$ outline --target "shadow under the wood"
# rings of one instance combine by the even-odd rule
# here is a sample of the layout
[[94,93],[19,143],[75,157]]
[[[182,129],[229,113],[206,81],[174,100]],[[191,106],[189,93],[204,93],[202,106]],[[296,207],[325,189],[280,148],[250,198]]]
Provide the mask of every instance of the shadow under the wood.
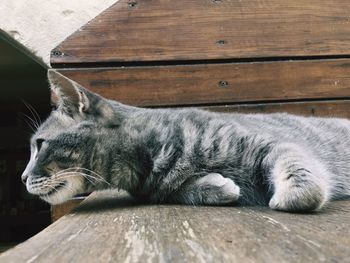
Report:
[[143,202],[132,197],[127,195],[123,195],[121,196],[106,196],[108,197],[103,196],[94,198],[82,203],[78,208],[74,209],[74,212],[79,213],[84,213],[99,212],[107,210],[110,210],[118,208],[126,208],[138,206],[143,205],[145,205],[145,202]]

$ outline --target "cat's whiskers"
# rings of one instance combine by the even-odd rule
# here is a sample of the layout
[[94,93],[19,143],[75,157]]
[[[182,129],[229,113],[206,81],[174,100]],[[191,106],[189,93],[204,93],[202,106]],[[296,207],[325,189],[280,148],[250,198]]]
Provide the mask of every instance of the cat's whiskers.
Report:
[[[68,168],[57,173],[54,175],[58,178],[64,178],[77,176],[81,176],[85,177],[88,181],[94,185],[96,184],[90,179],[94,179],[96,183],[97,182],[101,182],[110,185],[106,180],[101,177],[97,177],[81,172],[76,171],[77,169],[78,168],[71,169],[73,168]],[[74,171],[69,171],[72,170]]]
[[72,169],[82,170],[87,171],[95,175],[101,179],[104,180],[104,178],[99,174],[92,170],[86,168],[80,167],[70,167],[72,168],[68,168],[64,170],[61,171],[64,171]]
[[22,113],[23,115],[24,116],[31,122],[36,129],[38,129],[39,125],[40,126],[37,120],[34,116],[32,117],[31,117],[28,115],[24,113]]
[[43,187],[47,187],[51,189],[56,191],[57,193],[57,189],[53,186],[48,184]]
[[[99,178],[97,178],[93,176],[82,172],[74,171],[68,171],[54,175],[57,177],[55,178],[67,178],[66,175],[70,175],[70,177],[78,176],[82,176],[86,178],[86,179],[90,179],[90,178],[95,180],[96,181],[103,181]],[[93,181],[88,180],[91,182]]]
[[[80,173],[90,177],[91,178],[95,179],[96,180],[100,180],[98,181],[103,182],[109,185],[111,184],[102,177],[102,176],[95,172],[91,170],[85,168],[79,167],[72,167],[60,171],[55,174],[55,175],[59,175],[66,172],[71,172],[69,171]],[[86,171],[91,173],[90,175],[83,172],[79,172],[79,170],[81,170]],[[94,175],[96,176],[93,176]]]
[[35,123],[37,124],[38,128],[42,123],[40,116],[33,106],[26,102],[27,101],[22,100],[22,101],[25,105],[32,115],[35,121]]
[[99,178],[96,178],[90,175],[84,173],[76,172],[64,172],[66,173],[62,173],[58,175],[55,179],[64,179],[74,177],[81,176],[85,177],[88,181],[94,185],[97,184],[91,180],[91,178],[95,180],[99,180]]
[[32,110],[37,117],[38,122],[41,126],[42,123],[42,121],[40,117],[40,116],[36,110],[32,105],[28,104],[28,105]]
[[57,180],[50,180],[50,182],[47,182],[45,185],[45,186],[50,188],[56,191],[57,193],[58,191],[57,186],[59,185],[63,188],[65,188],[70,191],[73,192],[74,192],[74,189],[69,186],[66,184],[62,184],[63,181]]
[[35,133],[39,126],[38,125],[34,120],[27,115],[21,112],[20,114],[22,115],[22,118],[33,132]]
[[33,127],[31,123],[25,119],[23,117],[23,119],[27,125],[31,130],[33,132],[37,131],[35,129],[35,127]]
[[71,186],[68,185],[70,184],[65,184],[61,185],[61,187],[66,189],[72,192],[73,194],[75,192],[75,188],[74,190]]

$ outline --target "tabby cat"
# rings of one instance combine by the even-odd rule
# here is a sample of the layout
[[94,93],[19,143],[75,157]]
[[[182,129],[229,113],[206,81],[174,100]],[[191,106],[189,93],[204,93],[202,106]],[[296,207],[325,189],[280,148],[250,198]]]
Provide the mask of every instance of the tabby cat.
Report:
[[268,205],[273,209],[288,211],[307,211],[319,209],[329,201],[350,195],[350,123],[347,119],[303,117],[286,114],[256,114],[214,113],[196,109],[146,109],[127,106],[112,100],[108,100],[87,90],[53,70],[49,70],[48,77],[51,85],[52,103],[56,108],[31,138],[31,158],[22,176],[22,180],[30,193],[35,195],[52,204],[62,203],[77,194],[90,191],[109,188],[117,188],[126,190],[134,196],[155,203],[175,203],[197,205],[221,205],[230,204],[253,205]]

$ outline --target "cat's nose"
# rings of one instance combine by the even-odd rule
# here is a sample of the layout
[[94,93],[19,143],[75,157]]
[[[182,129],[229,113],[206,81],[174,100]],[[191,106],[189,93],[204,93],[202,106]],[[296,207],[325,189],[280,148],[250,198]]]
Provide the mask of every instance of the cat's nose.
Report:
[[23,175],[22,173],[21,179],[24,185],[26,185],[26,182],[28,178],[28,175],[24,173]]

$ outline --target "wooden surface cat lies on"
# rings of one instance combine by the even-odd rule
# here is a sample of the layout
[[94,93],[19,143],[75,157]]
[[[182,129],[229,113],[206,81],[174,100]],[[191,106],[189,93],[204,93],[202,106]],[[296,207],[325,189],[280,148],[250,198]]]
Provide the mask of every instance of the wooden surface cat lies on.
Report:
[[113,191],[104,191],[92,195],[72,213],[65,216],[36,236],[0,256],[0,262],[58,262],[163,262],[267,262],[336,262],[343,263],[350,262],[350,202],[346,201],[333,202],[321,213],[297,214],[282,213],[260,207],[197,207],[173,205],[140,205],[124,193]]

